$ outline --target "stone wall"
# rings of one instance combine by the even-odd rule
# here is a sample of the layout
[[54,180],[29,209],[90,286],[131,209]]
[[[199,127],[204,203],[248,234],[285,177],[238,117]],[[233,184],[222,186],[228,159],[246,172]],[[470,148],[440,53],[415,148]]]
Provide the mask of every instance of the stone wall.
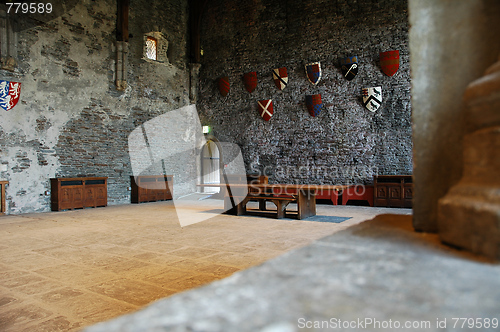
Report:
[[[273,182],[326,183],[372,183],[373,174],[412,174],[412,144],[407,3],[399,0],[389,1],[364,0],[355,2],[346,0],[332,1],[266,0],[246,1],[214,0],[209,2],[202,21],[201,42],[203,50],[198,107],[202,124],[209,124],[213,129],[213,134],[221,141],[233,142],[241,147],[248,172],[265,172]],[[379,52],[400,50],[400,69],[391,78],[382,72],[379,62]],[[382,86],[383,104],[374,114],[362,106],[362,88]],[[346,81],[341,72],[339,62],[343,57],[358,55],[359,73],[352,81]],[[304,64],[320,60],[324,76],[315,87],[306,78]],[[317,117],[310,117],[305,104],[305,94],[322,94],[323,110]],[[287,66],[289,78],[288,86],[282,91],[277,89],[272,79],[271,69]],[[257,112],[257,100],[273,99],[274,114],[268,123]],[[257,71],[258,85],[251,95],[245,88],[241,77],[249,71]],[[228,75],[231,87],[228,96],[222,97],[217,88],[217,78]]]
[[[7,112],[0,108],[0,164],[7,165],[7,171],[0,172],[0,177],[10,181],[7,191],[8,213],[46,211],[50,210],[50,196],[43,193],[51,188],[49,178],[63,176],[108,176],[108,204],[130,203],[130,177],[132,173],[127,143],[128,135],[138,126],[162,114],[189,104],[189,72],[187,64],[187,0],[162,1],[131,0],[129,21],[130,37],[129,43],[127,88],[123,91],[116,91],[115,82],[116,39],[115,34],[117,1],[109,0],[96,1],[80,0],[72,10],[46,24],[18,32],[18,68],[13,72],[0,70],[0,79],[22,82],[21,98],[17,106]],[[161,63],[143,60],[143,35],[150,32],[162,32],[168,41],[168,61]]]

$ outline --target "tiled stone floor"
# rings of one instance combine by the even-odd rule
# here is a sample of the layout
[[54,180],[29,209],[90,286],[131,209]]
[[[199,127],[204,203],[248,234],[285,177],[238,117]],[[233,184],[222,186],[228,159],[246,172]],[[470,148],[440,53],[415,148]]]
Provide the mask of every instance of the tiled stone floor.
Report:
[[[210,209],[211,200],[204,200],[206,211],[213,214],[210,219],[184,227],[180,227],[172,201],[132,205],[110,206],[103,208],[7,216],[0,217],[0,331],[76,331],[86,326],[134,311],[158,299],[220,279],[323,237],[387,211],[410,215],[411,210],[318,205],[318,215],[353,217],[339,224],[310,220],[274,219],[251,216],[238,217],[219,214],[218,209]],[[204,210],[202,205],[193,209],[197,211]]]

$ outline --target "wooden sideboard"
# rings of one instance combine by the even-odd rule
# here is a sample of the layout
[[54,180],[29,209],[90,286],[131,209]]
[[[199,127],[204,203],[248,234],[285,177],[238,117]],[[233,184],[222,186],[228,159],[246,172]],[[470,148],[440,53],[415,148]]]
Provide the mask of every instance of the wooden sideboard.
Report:
[[107,206],[107,177],[80,177],[76,178],[51,178],[51,207],[52,211],[57,211],[69,209],[73,209],[90,207]]
[[376,175],[374,178],[374,206],[385,207],[399,207],[410,208],[412,207],[413,191],[413,186],[412,175]]
[[10,182],[6,181],[2,181],[4,180],[0,181],[0,215],[3,215],[6,211],[6,204],[5,189],[6,185]]
[[173,183],[173,175],[151,175],[149,176],[131,176],[131,202],[134,203],[149,202],[167,200],[172,199]]

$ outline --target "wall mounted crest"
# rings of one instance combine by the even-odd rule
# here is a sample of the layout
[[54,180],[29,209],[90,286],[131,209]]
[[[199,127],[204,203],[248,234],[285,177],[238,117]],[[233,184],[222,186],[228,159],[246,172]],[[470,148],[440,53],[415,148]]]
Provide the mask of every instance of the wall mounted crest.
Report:
[[342,73],[345,78],[350,81],[351,80],[357,75],[358,71],[357,56],[352,56],[350,57],[346,57],[340,60],[341,68]]
[[318,84],[322,76],[321,66],[320,62],[314,62],[305,65],[306,74],[307,76],[309,81],[314,85]]
[[288,82],[288,78],[287,69],[286,67],[282,67],[277,69],[273,69],[273,79],[275,83],[275,84],[279,90],[282,90],[287,86]]
[[2,80],[0,80],[0,107],[7,111],[13,108],[18,102],[20,97],[21,87],[21,82],[13,82]]
[[246,88],[248,92],[252,93],[256,87],[257,85],[257,74],[254,70],[253,72],[246,73],[243,78],[245,87]]
[[379,108],[382,102],[382,91],[381,87],[373,87],[369,88],[363,88],[363,103],[366,108],[371,111],[374,112]]
[[230,87],[229,78],[226,76],[218,79],[218,87],[220,92],[223,97],[226,97],[228,94],[230,90]]
[[306,95],[306,105],[309,112],[311,116],[315,117],[316,116],[321,112],[322,108],[322,103],[321,94],[316,94],[314,95]]
[[258,109],[259,113],[265,121],[269,121],[273,114],[273,104],[271,99],[267,100],[262,100],[258,101]]
[[393,76],[397,71],[399,67],[399,50],[395,50],[393,51],[381,52],[380,55],[380,63],[382,70],[385,74],[389,76]]

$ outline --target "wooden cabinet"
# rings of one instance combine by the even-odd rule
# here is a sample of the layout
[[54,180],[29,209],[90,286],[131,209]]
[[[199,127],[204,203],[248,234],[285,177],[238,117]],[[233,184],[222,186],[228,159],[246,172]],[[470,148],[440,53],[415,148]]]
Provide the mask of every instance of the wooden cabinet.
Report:
[[0,215],[4,214],[6,211],[6,204],[5,189],[6,185],[10,182],[6,181],[2,181],[4,180],[0,181]]
[[138,177],[131,176],[131,199],[132,203],[136,203],[158,201],[167,200],[172,199],[173,183],[173,175],[153,175],[151,176],[136,176]]
[[52,211],[57,211],[69,209],[73,209],[90,207],[107,206],[107,177],[83,177],[79,178],[51,178],[51,207]]
[[412,208],[413,190],[412,175],[379,175],[374,177],[374,206],[391,207],[401,207]]

